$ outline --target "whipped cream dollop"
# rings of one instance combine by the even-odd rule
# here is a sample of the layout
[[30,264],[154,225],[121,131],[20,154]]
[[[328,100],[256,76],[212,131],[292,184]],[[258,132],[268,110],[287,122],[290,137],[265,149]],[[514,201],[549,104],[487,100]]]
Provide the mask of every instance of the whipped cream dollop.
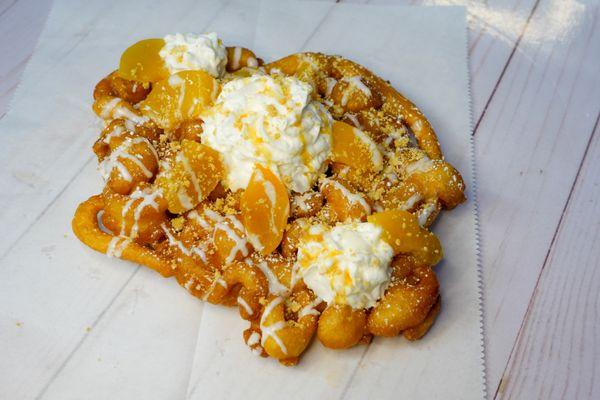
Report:
[[273,76],[259,73],[249,77],[235,79],[226,83],[223,87],[214,105],[201,116],[204,122],[201,142],[221,153],[227,170],[224,185],[232,190],[245,189],[253,173],[255,164],[259,163],[269,168],[280,177],[289,190],[301,193],[309,190],[325,167],[325,161],[329,156],[331,145],[331,117],[321,104],[311,99],[312,86],[293,77]]
[[215,33],[210,33],[198,35],[190,33],[186,34],[177,33],[172,35],[166,35],[164,38],[165,44],[158,54],[164,61],[167,68],[171,74],[187,70],[203,70],[215,77],[220,77],[224,75],[227,62],[227,52],[225,47]]
[[393,249],[382,237],[382,229],[377,225],[370,223],[356,223],[338,225],[332,228],[321,225],[312,225],[298,247],[298,258],[295,267],[295,273],[302,277],[306,285],[314,291],[316,295],[328,303],[347,304],[356,309],[372,307],[383,295],[390,281],[391,275],[390,263],[393,257]]

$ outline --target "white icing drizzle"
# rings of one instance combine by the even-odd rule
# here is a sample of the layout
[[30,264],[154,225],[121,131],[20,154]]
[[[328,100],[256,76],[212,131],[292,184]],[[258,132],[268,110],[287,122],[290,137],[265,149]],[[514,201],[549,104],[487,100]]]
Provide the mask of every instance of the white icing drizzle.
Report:
[[[271,209],[275,209],[277,197],[275,188],[273,184],[269,181],[265,179],[263,175],[261,170],[255,169],[256,177],[262,184],[264,188],[266,195],[271,207]],[[277,229],[275,221],[275,213],[271,212],[269,215],[269,220],[271,231],[277,236]],[[264,247],[261,242],[259,248]]]
[[181,186],[178,190],[177,194],[179,202],[185,209],[190,209],[194,207],[194,205],[191,198],[188,194],[184,186]]
[[211,100],[214,102],[217,98],[218,93],[219,89],[219,85],[212,83]]
[[351,77],[346,77],[342,78],[342,81],[346,81],[350,84],[348,89],[344,91],[341,101],[341,106],[346,106],[350,96],[352,92],[349,88],[355,88],[359,90],[368,97],[371,97],[371,90],[364,84],[359,76],[353,76]]
[[294,263],[291,273],[291,289],[293,289],[295,287],[296,283],[302,279],[302,277],[300,273],[298,273],[299,265],[298,263]]
[[122,236],[126,236],[126,216],[132,206],[137,200],[141,200],[135,207],[133,215],[133,223],[129,231],[129,237],[133,239],[137,238],[139,227],[139,222],[142,212],[146,207],[150,207],[157,211],[160,209],[156,200],[159,195],[161,195],[161,191],[153,191],[149,193],[146,193],[140,190],[137,190],[130,195],[130,198],[124,206],[122,210],[121,230],[120,235]]
[[267,261],[262,261],[257,264],[257,266],[263,273],[268,280],[269,290],[271,294],[278,295],[283,295],[288,293],[289,289],[279,281],[278,277],[275,274],[269,267]]
[[214,211],[210,209],[205,209],[204,211],[204,215],[210,219],[212,221],[216,223],[221,222],[223,218],[221,215]]
[[136,124],[143,124],[148,122],[148,118],[137,114],[131,111],[128,107],[122,106],[116,108],[113,112],[113,118],[117,119],[120,118],[124,118],[129,120]]
[[367,86],[362,82],[361,77],[357,75],[352,77],[344,78],[343,79],[358,89],[362,92],[368,97],[372,96],[371,95],[371,91],[368,86]]
[[191,255],[190,249],[184,246],[184,244],[180,241],[175,238],[164,223],[160,225],[167,237],[170,245],[179,248],[179,249],[184,255],[189,256]]
[[189,176],[195,191],[197,195],[196,196],[198,201],[202,200],[203,196],[200,184],[197,175],[191,166],[188,159],[183,152],[179,152],[176,157],[176,161],[181,163],[187,175]]
[[252,354],[257,355],[255,356],[260,356],[262,355],[262,351],[261,348],[257,347],[255,347],[251,349]]
[[253,311],[251,307],[249,305],[241,296],[238,296],[237,299],[237,303],[244,308],[244,309],[249,316],[251,316],[253,315]]
[[314,308],[316,307],[324,301],[318,297],[311,302],[302,308],[298,314],[298,319],[305,317],[303,316],[312,315],[319,315],[320,313],[319,311]]
[[343,115],[348,118],[356,128],[361,129],[363,128],[359,121],[358,120],[357,116],[355,114],[347,113]]
[[252,347],[260,343],[261,337],[261,335],[257,332],[252,332],[252,333],[248,338],[247,342],[246,342],[248,346]]
[[265,347],[264,346],[268,338],[271,337],[285,354],[287,354],[287,349],[283,342],[277,334],[277,331],[284,328],[286,325],[285,321],[279,321],[273,324],[269,325],[265,325],[265,321],[271,313],[275,307],[282,303],[283,299],[282,297],[276,297],[266,306],[261,317],[260,323],[260,327],[262,332],[261,342],[261,346]]
[[104,179],[108,179],[113,169],[117,169],[122,178],[127,182],[131,182],[132,178],[131,173],[121,160],[122,159],[126,159],[132,161],[141,171],[147,178],[151,178],[153,174],[138,157],[129,153],[131,146],[136,144],[145,143],[157,160],[159,160],[155,150],[150,142],[146,138],[140,137],[136,137],[134,138],[127,138],[102,161],[100,165],[100,170]]
[[304,194],[294,196],[292,199],[293,205],[301,210],[301,211],[306,212],[310,210],[310,204],[307,203],[307,200],[311,198],[312,194],[312,193],[309,192]]
[[211,228],[210,224],[203,218],[202,218],[196,210],[193,210],[187,215],[199,224],[202,228],[207,230]]
[[[214,236],[217,230],[223,231],[234,243],[228,255],[225,260],[226,265],[227,264],[231,263],[239,252],[244,257],[249,255],[248,246],[248,241],[245,234],[245,228],[235,215],[228,215],[224,217],[210,209],[206,209],[204,213],[210,220],[216,223],[213,234],[213,242],[214,240]],[[230,222],[235,229],[232,229],[227,222]],[[241,235],[236,232],[236,229],[242,233]],[[199,215],[198,218],[202,218]]]
[[235,47],[234,49],[234,53],[232,65],[232,69],[237,70],[239,67],[239,65],[242,53],[242,48],[240,47]]
[[421,131],[422,127],[422,122],[419,120],[417,120],[410,126],[413,131],[414,132],[416,133]]
[[360,129],[354,128],[354,132],[356,137],[368,148],[371,155],[371,159],[376,170],[380,171],[383,167],[383,158],[381,153],[375,142],[366,134]]
[[148,118],[137,114],[127,107],[125,102],[123,102],[120,98],[116,97],[110,100],[103,105],[101,110],[100,115],[103,119],[107,119],[111,118],[113,119],[124,118],[136,124],[142,124],[147,122]]
[[131,239],[126,237],[114,236],[109,243],[106,253],[107,257],[115,257],[120,258],[123,252],[127,246],[131,243]]
[[431,169],[434,165],[434,162],[426,156],[424,156],[424,157],[418,160],[407,165],[405,170],[408,176],[416,172],[426,172]]
[[202,247],[198,246],[192,246],[190,249],[191,252],[199,256],[202,261],[206,264],[207,262],[207,258],[205,250]]
[[410,196],[400,208],[402,210],[409,210],[413,208],[418,202],[422,200],[422,196],[418,193],[415,193],[411,196]]
[[323,180],[323,185],[329,184],[333,185],[336,189],[340,191],[345,198],[349,201],[351,205],[359,204],[366,212],[367,214],[371,214],[371,208],[364,198],[359,194],[350,192],[345,186],[338,182],[334,180],[328,179]]
[[251,56],[249,58],[248,56],[246,63],[248,67],[250,67],[254,68],[258,67],[258,60],[255,58]]
[[118,137],[122,136],[122,134],[126,131],[122,125],[118,124],[109,132],[109,133],[105,135],[102,141],[107,144],[109,144],[112,139]]
[[431,202],[424,205],[418,212],[418,221],[419,225],[423,227],[427,222],[430,216],[437,210],[437,206],[435,202]]
[[106,119],[108,119],[111,115],[113,111],[117,104],[121,101],[118,97],[115,97],[103,104],[100,114],[101,118]]
[[172,74],[168,79],[168,84],[173,88],[179,91],[178,101],[178,105],[177,109],[180,114],[183,107],[183,103],[185,96],[186,87],[185,86],[185,82],[182,78],[175,74]]
[[[235,230],[230,228],[225,221],[217,223],[215,227],[215,232],[217,228],[224,231],[230,239],[234,241],[235,245],[231,249],[225,261],[226,265],[227,264],[231,263],[239,252],[244,257],[248,256],[249,253],[248,248],[248,242],[244,236],[240,236]],[[244,228],[240,221],[233,215],[229,215],[225,218],[232,223],[235,228],[239,231],[244,232]]]
[[227,289],[227,284],[223,279],[219,277],[215,277],[215,278],[211,283],[211,285],[202,298],[202,300],[206,301],[210,295],[214,290],[217,284],[223,287],[223,288]]
[[189,291],[190,291],[194,282],[195,281],[191,278],[184,284],[184,288]]
[[168,239],[170,245],[178,248],[184,255],[189,256],[195,254],[200,257],[203,263],[208,263],[206,253],[204,246],[204,242],[199,245],[188,248],[180,241],[175,238],[168,229],[165,224],[162,224],[161,227],[165,233]]
[[326,97],[330,97],[331,93],[332,93],[333,89],[337,83],[337,81],[335,78],[331,77],[327,77],[326,80],[326,90],[325,95]]
[[270,182],[265,180],[263,180],[264,189],[268,199],[272,206],[274,207],[276,203],[276,193],[274,185]]

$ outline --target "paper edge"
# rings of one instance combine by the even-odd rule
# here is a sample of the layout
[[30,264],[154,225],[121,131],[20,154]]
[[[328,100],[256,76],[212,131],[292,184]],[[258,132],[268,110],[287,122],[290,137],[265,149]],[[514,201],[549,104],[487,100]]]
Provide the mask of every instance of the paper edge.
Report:
[[465,68],[467,87],[469,124],[469,144],[471,179],[471,191],[473,198],[474,236],[475,246],[475,261],[477,269],[477,293],[478,303],[479,325],[480,356],[482,395],[482,399],[488,399],[487,364],[485,337],[484,286],[485,288],[484,280],[483,261],[481,241],[481,225],[478,192],[476,152],[475,147],[476,146],[473,121],[474,119],[473,108],[471,75],[469,65],[469,35],[468,12],[467,7],[462,7],[465,14],[465,44],[466,68]]
[[39,33],[34,45],[32,48],[30,56],[26,62],[21,74],[19,77],[12,96],[8,102],[4,115],[0,117],[0,121],[9,116],[12,112],[15,102],[20,96],[22,89],[23,78],[28,74],[33,60],[37,57],[43,36],[46,35],[49,25],[49,21],[56,14],[57,2],[53,0],[48,13],[44,20],[42,28]]

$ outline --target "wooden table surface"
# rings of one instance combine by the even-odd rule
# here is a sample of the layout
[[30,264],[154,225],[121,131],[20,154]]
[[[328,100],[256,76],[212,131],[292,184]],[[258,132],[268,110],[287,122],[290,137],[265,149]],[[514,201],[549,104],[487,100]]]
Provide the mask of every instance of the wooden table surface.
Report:
[[[600,356],[600,260],[600,125],[600,3],[592,0],[512,0],[479,2],[464,0],[395,1],[394,3],[467,5],[470,19],[469,50],[478,182],[479,213],[483,271],[485,344],[488,398],[551,399],[600,399]],[[6,113],[15,88],[35,45],[53,0],[0,0],[0,119]]]

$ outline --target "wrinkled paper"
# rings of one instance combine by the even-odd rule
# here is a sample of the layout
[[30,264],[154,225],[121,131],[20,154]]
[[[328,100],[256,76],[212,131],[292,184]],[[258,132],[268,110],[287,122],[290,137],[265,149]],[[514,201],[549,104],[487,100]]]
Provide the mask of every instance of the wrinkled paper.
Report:
[[270,398],[371,398],[478,399],[484,397],[473,193],[468,192],[469,201],[449,213],[444,213],[433,228],[444,244],[445,260],[436,267],[441,285],[442,311],[434,327],[421,341],[375,338],[372,344],[343,351],[326,350],[316,339],[295,368],[285,368],[272,359],[256,358],[243,343],[242,332],[247,326],[234,309],[204,305],[181,289],[173,279],[164,279],[150,270],[93,252],[75,239],[69,225],[77,204],[103,188],[90,147],[101,127],[91,110],[93,85],[116,66],[122,50],[136,40],[178,32],[217,31],[227,45],[248,46],[267,62],[303,50],[340,54],[362,64],[391,83],[423,110],[436,130],[447,159],[461,171],[470,191],[472,181],[465,11],[459,7],[404,7],[281,1],[123,1],[85,2],[57,0],[7,115],[0,120],[0,181],[2,185],[2,224],[14,233],[2,248],[0,298],[0,398],[88,399],[175,398],[205,399]]

